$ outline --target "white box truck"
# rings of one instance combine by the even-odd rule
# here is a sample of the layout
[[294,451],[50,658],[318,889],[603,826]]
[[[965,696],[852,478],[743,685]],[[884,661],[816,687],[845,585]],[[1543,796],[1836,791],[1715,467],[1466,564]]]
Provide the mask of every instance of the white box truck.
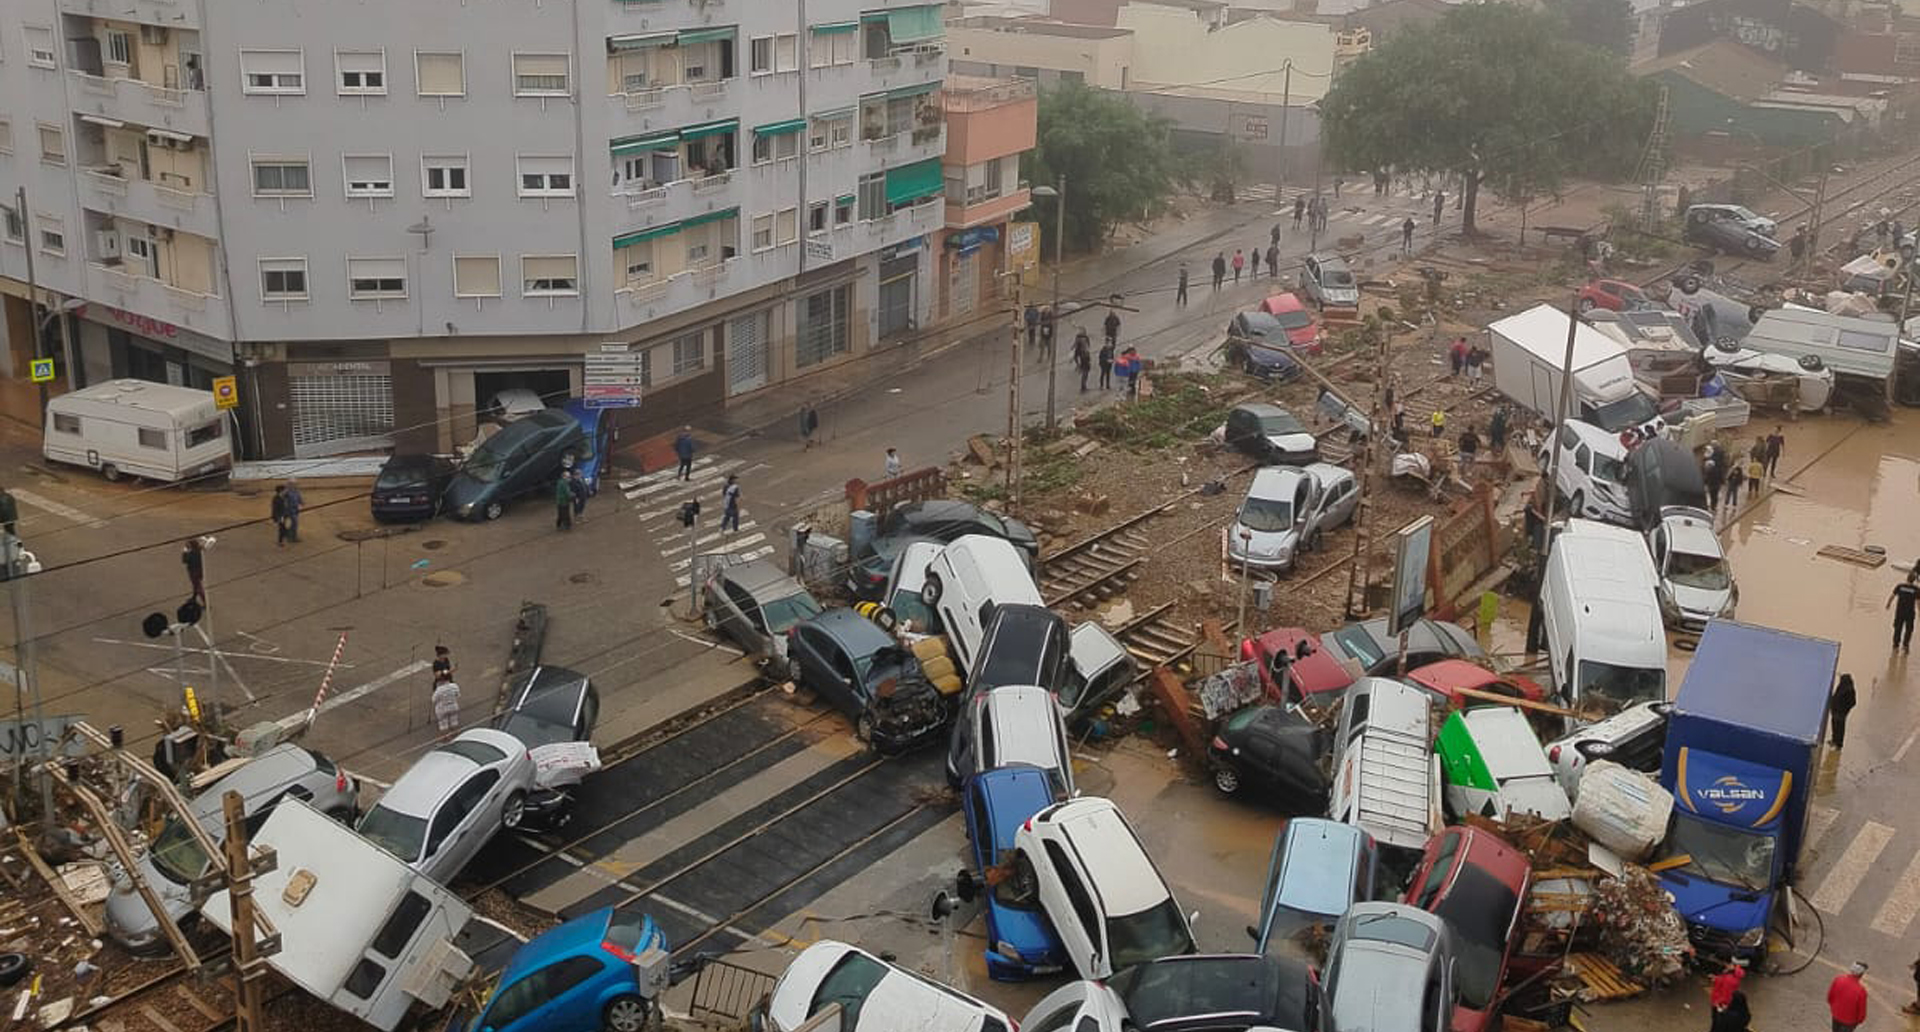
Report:
[[170,483],[232,466],[232,452],[225,414],[217,408],[212,392],[132,379],[116,379],[53,398],[48,403],[43,438],[43,454],[49,461],[80,465],[97,470],[110,481],[127,474]]
[[[1557,410],[1562,370],[1565,361],[1569,316],[1546,303],[1490,324],[1487,330],[1496,388],[1514,401],[1552,423]],[[1665,429],[1653,400],[1638,387],[1626,348],[1584,322],[1575,328],[1573,364],[1573,397],[1569,416],[1614,432],[1640,427],[1656,434]]]

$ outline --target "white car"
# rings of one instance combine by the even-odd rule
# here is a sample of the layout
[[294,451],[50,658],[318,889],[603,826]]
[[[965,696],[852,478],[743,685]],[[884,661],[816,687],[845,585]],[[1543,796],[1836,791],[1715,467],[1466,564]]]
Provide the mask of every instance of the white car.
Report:
[[753,1012],[750,1023],[755,1032],[793,1032],[830,1005],[840,1004],[841,1019],[824,1027],[847,1032],[1009,1032],[1017,1027],[1002,1011],[954,989],[884,961],[850,944],[824,939],[808,947],[789,964],[764,1002]]
[[1704,350],[1705,357],[1735,393],[1747,398],[1764,400],[1769,396],[1770,384],[1785,381],[1798,384],[1793,402],[1800,412],[1815,412],[1825,409],[1832,396],[1835,385],[1835,371],[1817,362],[1807,363],[1789,356],[1762,352],[1749,348],[1728,348],[1717,344]]
[[360,819],[356,831],[439,883],[448,884],[500,829],[517,827],[526,812],[527,797],[535,790],[534,765],[526,745],[510,733],[488,728],[470,729],[421,756]]
[[1658,595],[1663,621],[1679,630],[1701,632],[1710,619],[1732,616],[1739,595],[1727,558],[1707,513],[1669,510],[1647,535],[1648,545],[1658,577]]
[[967,698],[960,717],[955,720],[947,763],[949,784],[957,788],[971,775],[1007,766],[1028,765],[1042,769],[1052,786],[1056,800],[1071,797],[1075,790],[1063,716],[1055,693],[1038,686],[1002,685]]
[[1324,534],[1352,519],[1358,499],[1357,482],[1352,471],[1327,463],[1316,462],[1300,467],[1266,467],[1256,472],[1246,496],[1227,532],[1230,562],[1267,570],[1291,570],[1299,553],[1319,548]]
[[951,657],[971,677],[980,654],[994,608],[1012,603],[1045,606],[1021,550],[1004,539],[979,535],[965,535],[944,546],[927,566],[921,588],[921,600],[936,612],[948,637]]
[[893,612],[900,630],[910,635],[941,634],[942,626],[935,608],[926,604],[921,595],[928,568],[945,546],[935,541],[914,541],[901,550],[892,567],[883,594],[883,604]]
[[1663,761],[1670,704],[1662,701],[1645,701],[1633,705],[1602,721],[1579,728],[1546,745],[1545,753],[1555,776],[1570,798],[1577,800],[1578,788],[1585,768],[1594,761],[1607,760],[1646,774],[1658,776]]
[[1571,515],[1624,525],[1632,525],[1632,513],[1624,478],[1627,451],[1615,434],[1579,420],[1566,420],[1549,438],[1537,455],[1543,476],[1550,464],[1552,445],[1557,444],[1560,454],[1556,483],[1560,497],[1568,499]]
[[1015,893],[1037,895],[1082,979],[1102,979],[1146,961],[1196,952],[1189,916],[1185,915],[1130,825],[1111,800],[1083,796],[1046,808],[1024,823],[1015,836]]

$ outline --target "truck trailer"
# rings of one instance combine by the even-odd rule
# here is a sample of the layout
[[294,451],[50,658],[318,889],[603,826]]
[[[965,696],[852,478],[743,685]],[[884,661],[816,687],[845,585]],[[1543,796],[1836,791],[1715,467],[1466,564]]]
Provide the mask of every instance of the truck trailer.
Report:
[[[1487,329],[1495,386],[1513,401],[1553,423],[1557,418],[1562,371],[1565,366],[1569,316],[1550,305],[1543,304],[1492,323]],[[1569,416],[1614,432],[1643,428],[1657,434],[1663,427],[1654,400],[1639,389],[1625,347],[1582,321],[1574,331],[1573,393]]]

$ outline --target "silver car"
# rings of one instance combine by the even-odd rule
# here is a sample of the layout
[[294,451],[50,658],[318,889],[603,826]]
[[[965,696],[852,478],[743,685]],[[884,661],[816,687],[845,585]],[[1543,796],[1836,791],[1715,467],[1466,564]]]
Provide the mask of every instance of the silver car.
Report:
[[534,766],[526,745],[508,732],[487,728],[471,729],[420,757],[361,819],[357,827],[360,834],[436,881],[448,884],[501,828],[516,828],[525,814],[528,796],[534,789]]
[[787,630],[822,611],[821,605],[799,582],[768,560],[756,560],[717,568],[703,585],[704,618],[708,629],[722,631],[753,658],[779,672],[786,671]]
[[1267,467],[1256,472],[1242,505],[1228,531],[1228,550],[1231,562],[1265,570],[1286,571],[1293,567],[1298,554],[1318,548],[1324,534],[1353,519],[1358,497],[1356,477],[1348,470],[1331,464],[1315,462],[1302,467]]
[[[323,754],[285,743],[249,760],[203,790],[190,804],[191,816],[215,843],[225,842],[224,797],[229,790],[242,794],[248,830],[256,832],[282,798],[297,798],[343,823],[351,822],[356,814],[358,784]],[[196,909],[191,883],[207,874],[211,861],[189,828],[177,814],[169,818],[137,863],[139,872],[174,922],[190,918]],[[105,906],[106,928],[113,939],[133,952],[164,951],[169,945],[152,911],[125,871],[119,871]]]
[[1456,1001],[1455,953],[1450,931],[1440,916],[1400,903],[1364,902],[1351,906],[1336,924],[1329,946],[1325,982],[1331,1003],[1331,1032],[1374,1032],[1385,1029],[1449,1029]]

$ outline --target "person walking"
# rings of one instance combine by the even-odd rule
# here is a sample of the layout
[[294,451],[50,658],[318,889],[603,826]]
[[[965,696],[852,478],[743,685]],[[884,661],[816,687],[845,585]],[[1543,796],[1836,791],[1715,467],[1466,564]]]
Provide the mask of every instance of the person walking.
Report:
[[1121,327],[1121,320],[1117,312],[1109,311],[1102,323],[1107,344],[1117,344],[1117,340]]
[[1262,249],[1256,245],[1250,249],[1250,278],[1257,278],[1259,274],[1262,255]]
[[1281,233],[1281,225],[1277,222],[1271,227],[1270,234],[1270,246],[1277,246]]
[[1865,1020],[1867,1004],[1867,990],[1861,979],[1869,968],[1868,963],[1856,961],[1847,970],[1833,979],[1828,989],[1827,1000],[1831,1015],[1833,1032],[1852,1032]]
[[1266,256],[1270,278],[1277,278],[1278,274],[1278,255],[1277,246],[1270,245],[1267,251]]
[[1761,457],[1749,456],[1746,462],[1746,480],[1751,499],[1757,499],[1761,483],[1765,474],[1765,462]]
[[1098,363],[1100,371],[1099,380],[1099,390],[1111,390],[1113,368],[1115,364],[1115,344],[1111,339],[1103,344],[1098,353]]
[[1054,355],[1054,346],[1056,325],[1054,308],[1050,305],[1042,311],[1040,326],[1040,350],[1035,354],[1036,361],[1044,360],[1051,361]]
[[181,560],[189,578],[191,597],[204,606],[206,599],[204,587],[204,549],[200,537],[189,538],[184,545]]
[[1188,303],[1189,272],[1187,263],[1183,261],[1179,267],[1176,300],[1176,307],[1185,307]]
[[1455,339],[1449,349],[1449,364],[1452,375],[1457,377],[1464,371],[1468,352],[1468,346],[1464,335]]
[[885,454],[883,472],[884,479],[891,480],[901,476],[904,467],[896,447],[887,447]]
[[1026,343],[1030,350],[1035,346],[1040,319],[1039,308],[1033,303],[1029,302],[1024,311],[1024,318],[1027,338]]
[[580,469],[576,466],[566,473],[571,495],[573,515],[576,521],[583,519],[584,511],[589,498],[588,486]]
[[1710,1026],[1710,1032],[1749,1032],[1751,1019],[1750,1007],[1744,991],[1735,990],[1729,997],[1727,1006],[1713,1009]]
[[1446,196],[1443,190],[1436,190],[1433,196],[1433,213],[1432,220],[1437,228],[1441,224]]
[[1463,472],[1469,474],[1477,461],[1477,456],[1480,445],[1480,440],[1473,425],[1469,424],[1465,431],[1460,435],[1459,444],[1461,459],[1461,465]]
[[1402,253],[1406,256],[1411,256],[1412,244],[1416,226],[1415,220],[1409,215],[1401,224],[1402,236]]
[[1842,673],[1839,678],[1829,702],[1830,741],[1833,748],[1840,749],[1844,746],[1847,719],[1850,712],[1857,704],[1857,697],[1853,679],[1850,673]]
[[1766,457],[1767,475],[1771,480],[1777,473],[1777,464],[1784,453],[1785,441],[1782,426],[1776,425],[1775,431],[1766,437]]
[[304,506],[304,499],[296,480],[290,477],[285,482],[285,491],[289,540],[294,543],[299,543],[299,515]]
[[431,673],[436,684],[444,676],[450,679],[454,670],[454,665],[451,659],[449,648],[444,645],[436,645],[434,649],[435,657],[431,664]]
[[1442,410],[1436,409],[1431,413],[1430,424],[1432,437],[1437,440],[1445,436],[1447,414]]
[[1127,391],[1129,400],[1137,399],[1140,381],[1144,373],[1143,360],[1135,348],[1130,346],[1122,355],[1127,367]]
[[1237,249],[1231,261],[1231,265],[1234,283],[1239,284],[1245,265],[1245,256],[1243,251]]
[[1749,451],[1748,472],[1748,479],[1756,485],[1765,476],[1765,463],[1767,448],[1767,438],[1763,435],[1755,438]]
[[572,482],[569,476],[563,475],[556,478],[554,490],[554,503],[556,507],[556,529],[571,531],[573,524]]
[[1479,383],[1487,354],[1483,349],[1476,345],[1469,347],[1465,360],[1466,369],[1469,382],[1475,385]]
[[1745,958],[1735,957],[1730,960],[1722,971],[1713,978],[1710,988],[1710,1005],[1712,1010],[1717,1012],[1728,1007],[1738,992],[1747,973],[1748,962]]
[[1223,285],[1227,267],[1224,251],[1217,253],[1212,263],[1212,282],[1213,290],[1218,291]]
[[1920,584],[1915,583],[1920,577],[1920,565],[1909,571],[1904,581],[1894,588],[1884,609],[1890,607],[1894,609],[1893,624],[1893,647],[1905,651],[1910,651],[1909,647],[1915,622],[1916,603],[1920,601]]
[[1299,230],[1306,211],[1307,203],[1305,196],[1295,197],[1293,208],[1293,230]]
[[1507,407],[1503,404],[1496,407],[1492,415],[1489,426],[1489,437],[1491,450],[1496,453],[1504,451],[1507,441],[1509,413]]
[[1344,177],[1340,176],[1334,176],[1332,183],[1332,191],[1334,199],[1339,199],[1344,182]]
[[1329,209],[1326,199],[1316,194],[1309,206],[1311,229],[1316,232],[1324,232],[1327,228]]
[[738,532],[740,520],[740,500],[741,490],[736,474],[729,474],[723,490],[723,513],[720,528],[723,533],[730,531]]
[[1089,335],[1083,327],[1079,327],[1072,348],[1072,361],[1079,375],[1081,393],[1088,391],[1088,381],[1092,363],[1092,349]]
[[690,425],[683,425],[672,446],[678,461],[676,480],[690,481],[695,451],[695,444]]
[[459,730],[460,690],[450,673],[436,675],[436,683],[431,694],[431,704],[437,729],[440,733],[439,740],[445,742]]
[[1726,486],[1726,503],[1730,514],[1737,513],[1739,506],[1739,498],[1741,490],[1746,480],[1746,472],[1743,464],[1736,462],[1731,465],[1727,473]]
[[1721,491],[1725,478],[1725,471],[1710,449],[1702,465],[1702,478],[1707,491],[1710,511],[1717,512]]
[[[803,450],[810,450],[814,445],[814,435],[818,425],[818,419],[817,412],[811,404],[804,404],[798,414],[799,429],[803,442]],[[1031,346],[1031,332],[1030,328],[1029,346]]]
[[289,529],[287,512],[288,504],[284,485],[276,485],[270,507],[271,518],[276,527],[276,547],[284,547],[289,537]]

